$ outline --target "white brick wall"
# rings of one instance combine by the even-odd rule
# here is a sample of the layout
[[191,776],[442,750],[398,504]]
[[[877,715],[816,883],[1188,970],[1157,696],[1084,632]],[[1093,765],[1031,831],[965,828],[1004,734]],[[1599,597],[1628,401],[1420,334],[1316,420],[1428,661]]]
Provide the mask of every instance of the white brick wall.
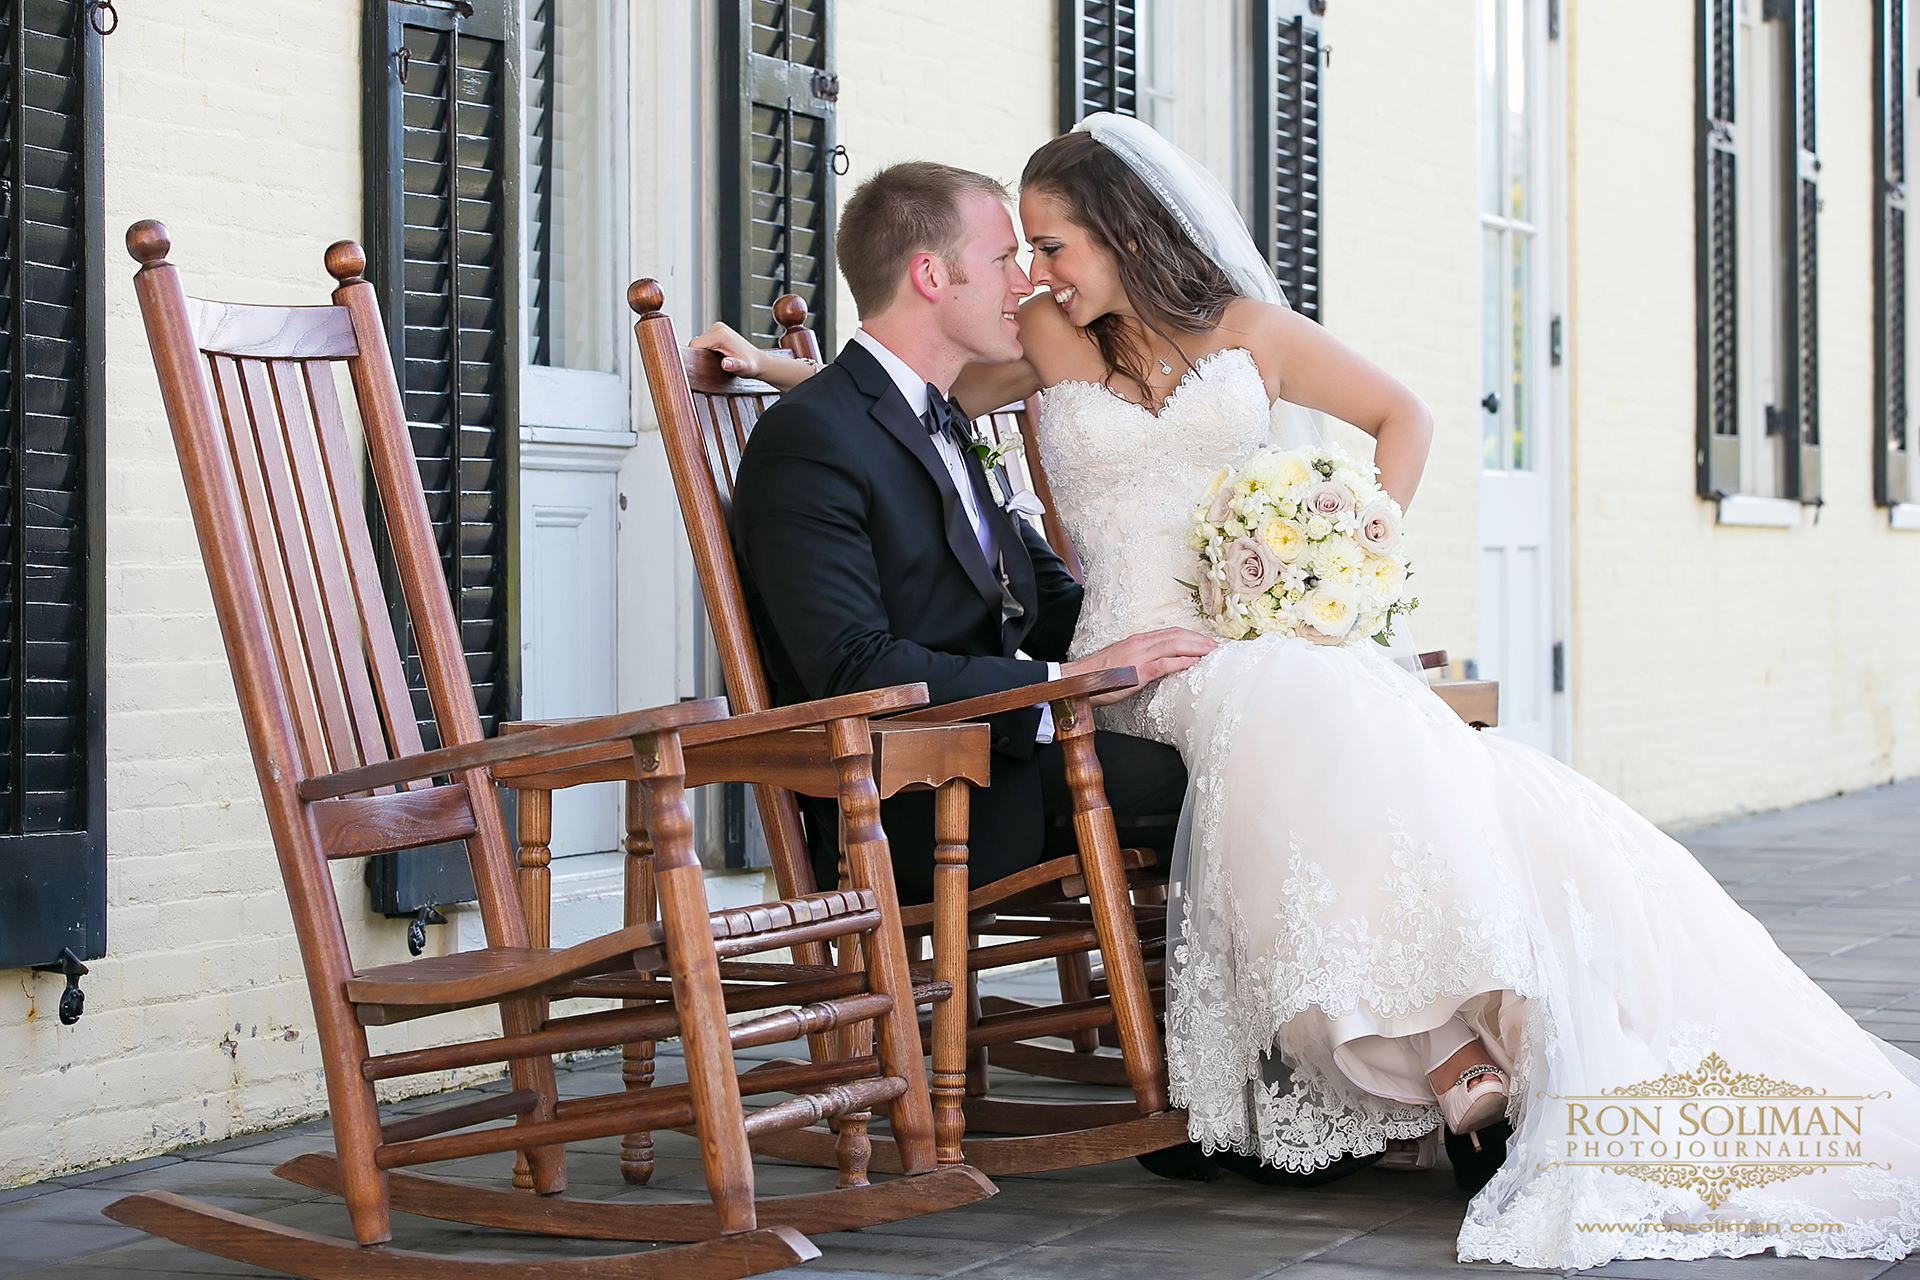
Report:
[[[119,230],[140,217],[161,217],[173,233],[174,257],[193,292],[236,300],[314,302],[332,288],[319,259],[328,242],[361,232],[358,23],[356,0],[157,0],[131,7],[105,49],[108,540],[108,951],[84,982],[89,1011],[73,1028],[54,1016],[60,980],[18,969],[0,975],[0,1186],[312,1115],[325,1106],[310,1006],[211,602],[131,286],[134,265],[119,247]],[[352,945],[362,964],[404,957],[402,926],[368,916],[358,861],[335,867]]]
[[1823,5],[1819,56],[1822,177],[1820,325],[1825,506],[1816,524],[1789,531],[1716,527],[1712,506],[1692,496],[1695,416],[1693,40],[1690,14],[1656,0],[1568,7],[1576,148],[1571,176],[1575,249],[1570,348],[1574,355],[1575,764],[1657,821],[1678,822],[1734,811],[1771,808],[1920,772],[1920,673],[1911,654],[1920,618],[1920,538],[1891,531],[1871,500],[1871,119],[1872,15],[1866,6]]

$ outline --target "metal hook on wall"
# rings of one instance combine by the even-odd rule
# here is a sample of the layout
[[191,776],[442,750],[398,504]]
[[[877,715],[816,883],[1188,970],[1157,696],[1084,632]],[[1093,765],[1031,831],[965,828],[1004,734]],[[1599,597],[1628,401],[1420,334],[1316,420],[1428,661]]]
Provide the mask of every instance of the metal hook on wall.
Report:
[[403,45],[393,55],[396,65],[396,73],[399,81],[404,87],[408,82],[410,70],[411,52],[409,46]]
[[829,154],[831,170],[835,175],[843,176],[850,170],[850,159],[844,145],[836,145]]
[[103,37],[112,35],[120,24],[120,17],[112,0],[87,0],[86,13],[89,23],[97,34]]

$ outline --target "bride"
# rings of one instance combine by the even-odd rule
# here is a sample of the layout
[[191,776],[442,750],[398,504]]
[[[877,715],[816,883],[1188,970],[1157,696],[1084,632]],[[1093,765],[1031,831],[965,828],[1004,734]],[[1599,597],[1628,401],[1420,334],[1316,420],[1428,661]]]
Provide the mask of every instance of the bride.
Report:
[[[1625,1258],[1754,1254],[1902,1258],[1920,1242],[1920,1063],[1867,1033],[1815,986],[1680,845],[1552,757],[1464,725],[1432,692],[1370,642],[1343,648],[1275,635],[1220,645],[1196,664],[1101,712],[1107,727],[1165,742],[1182,752],[1191,776],[1172,874],[1166,1028],[1171,1089],[1199,1146],[1303,1173],[1448,1129],[1474,1143],[1511,1127],[1502,1164],[1468,1205],[1458,1256],[1560,1270]],[[1318,444],[1310,410],[1324,410],[1372,434],[1379,482],[1403,507],[1413,497],[1428,450],[1431,418],[1413,393],[1290,309],[1224,193],[1207,173],[1138,120],[1099,114],[1034,153],[1022,178],[1019,209],[1041,293],[1018,312],[1023,361],[966,369],[954,395],[974,415],[1045,389],[1035,445],[1087,578],[1073,657],[1154,628],[1196,625],[1189,515],[1213,475],[1264,446]]]

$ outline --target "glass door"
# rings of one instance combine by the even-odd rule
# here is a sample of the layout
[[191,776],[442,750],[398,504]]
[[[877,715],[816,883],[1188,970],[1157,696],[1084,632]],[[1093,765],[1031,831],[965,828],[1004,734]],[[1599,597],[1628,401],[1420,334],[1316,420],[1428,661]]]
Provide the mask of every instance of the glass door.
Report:
[[1480,129],[1481,342],[1479,635],[1477,661],[1480,675],[1501,681],[1501,731],[1546,751],[1554,750],[1554,695],[1564,684],[1563,652],[1553,642],[1555,583],[1552,365],[1558,321],[1548,316],[1548,219],[1550,200],[1546,58],[1546,0],[1479,0],[1477,64]]

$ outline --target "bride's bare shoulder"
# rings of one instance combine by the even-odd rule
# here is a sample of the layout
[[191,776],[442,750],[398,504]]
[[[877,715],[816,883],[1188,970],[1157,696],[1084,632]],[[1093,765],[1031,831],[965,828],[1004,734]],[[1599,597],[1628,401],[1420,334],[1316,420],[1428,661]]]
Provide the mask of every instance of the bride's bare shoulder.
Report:
[[1038,375],[1043,386],[1051,386],[1060,381],[1078,379],[1097,381],[1103,377],[1105,368],[1097,346],[1087,332],[1073,324],[1049,293],[1039,293],[1025,301],[1019,310],[1019,336],[1027,359]]

